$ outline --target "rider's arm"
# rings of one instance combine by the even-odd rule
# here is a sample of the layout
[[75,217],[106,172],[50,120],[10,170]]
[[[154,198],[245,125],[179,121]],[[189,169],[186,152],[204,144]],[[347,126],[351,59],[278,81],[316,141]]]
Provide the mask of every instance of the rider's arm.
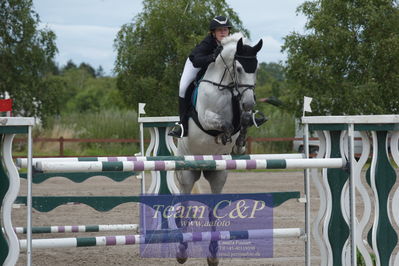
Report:
[[199,68],[207,67],[209,64],[215,60],[214,55],[214,50],[216,47],[215,43],[213,43],[212,39],[208,38],[206,38],[194,48],[189,57],[194,67]]

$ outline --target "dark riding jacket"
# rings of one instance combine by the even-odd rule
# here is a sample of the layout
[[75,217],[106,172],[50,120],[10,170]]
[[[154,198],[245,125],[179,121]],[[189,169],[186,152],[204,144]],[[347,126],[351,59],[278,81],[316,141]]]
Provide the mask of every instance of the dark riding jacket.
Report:
[[214,61],[214,50],[218,47],[218,43],[216,39],[217,38],[214,38],[212,34],[209,34],[193,49],[189,56],[190,61],[192,62],[194,67],[198,68],[202,68],[201,69],[197,75],[196,81],[197,80],[198,81],[205,73],[207,69],[208,65]]

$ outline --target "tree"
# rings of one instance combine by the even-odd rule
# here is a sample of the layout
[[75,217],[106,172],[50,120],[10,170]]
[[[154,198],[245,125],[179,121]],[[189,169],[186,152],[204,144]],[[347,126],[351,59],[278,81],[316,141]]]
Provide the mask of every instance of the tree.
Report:
[[105,73],[102,66],[101,65],[96,69],[95,73],[96,77],[104,77],[105,75]]
[[[257,98],[265,98],[273,96],[278,98],[282,95],[284,95],[287,87],[283,64],[276,63],[272,63],[274,62],[268,63],[263,62],[259,64],[257,71],[257,75],[256,88],[255,90]],[[259,104],[256,108],[260,108]]]
[[292,33],[285,38],[285,44],[283,48],[289,56],[286,63],[287,77],[290,86],[290,90],[285,99],[299,117],[301,111],[303,95],[314,97],[312,108],[315,114],[329,114],[333,115],[348,114],[371,114],[398,113],[399,101],[399,12],[397,1],[391,0],[355,0],[351,1],[343,0],[318,0],[314,1],[307,1],[297,9],[308,17],[304,34]]
[[1,0],[0,5],[0,93],[3,97],[7,91],[14,102],[13,108],[15,113],[25,116],[36,116],[44,118],[46,115],[56,112],[55,108],[49,108],[55,100],[57,96],[57,88],[47,87],[54,83],[45,81],[46,75],[56,71],[56,66],[53,61],[54,56],[57,51],[55,44],[55,33],[46,29],[38,30],[39,16],[32,10],[32,0]]
[[77,65],[70,59],[70,61],[69,59],[64,67],[63,65],[62,72],[63,72],[67,71],[71,69],[77,69]]
[[116,38],[115,45],[117,52],[117,58],[114,71],[117,75],[117,87],[123,93],[126,103],[133,108],[137,108],[137,102],[146,102],[148,107],[146,111],[153,115],[167,115],[176,114],[177,108],[178,85],[183,65],[190,51],[207,33],[210,20],[216,15],[223,14],[230,18],[236,29],[248,34],[244,29],[237,14],[226,4],[225,0],[209,0],[203,1],[181,0],[143,0],[143,12],[137,15],[131,23],[123,25]]
[[80,113],[85,112],[99,112],[105,109],[112,110],[123,109],[123,100],[119,92],[116,88],[116,79],[111,77],[93,78],[92,77],[86,80],[84,88],[78,91],[78,92],[74,97],[70,99],[67,105],[69,112],[75,111]]
[[96,76],[96,71],[90,64],[82,62],[79,66],[79,69],[83,69],[86,70],[94,79]]

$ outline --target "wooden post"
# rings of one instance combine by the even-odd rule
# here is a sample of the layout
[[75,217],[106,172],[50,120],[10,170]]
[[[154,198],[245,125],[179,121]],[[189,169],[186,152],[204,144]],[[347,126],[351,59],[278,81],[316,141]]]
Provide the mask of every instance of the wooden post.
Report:
[[247,139],[247,154],[252,154],[252,144],[253,140],[252,137],[249,136]]
[[60,146],[60,156],[64,156],[64,138],[62,136],[59,138]]

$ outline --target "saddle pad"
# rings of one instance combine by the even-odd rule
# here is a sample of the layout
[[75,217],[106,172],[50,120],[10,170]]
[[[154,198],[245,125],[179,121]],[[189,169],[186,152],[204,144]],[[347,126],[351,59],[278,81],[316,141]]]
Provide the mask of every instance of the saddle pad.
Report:
[[191,97],[191,102],[193,107],[196,108],[196,105],[198,93],[199,84],[199,82],[197,86],[195,86],[195,87]]

